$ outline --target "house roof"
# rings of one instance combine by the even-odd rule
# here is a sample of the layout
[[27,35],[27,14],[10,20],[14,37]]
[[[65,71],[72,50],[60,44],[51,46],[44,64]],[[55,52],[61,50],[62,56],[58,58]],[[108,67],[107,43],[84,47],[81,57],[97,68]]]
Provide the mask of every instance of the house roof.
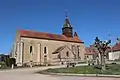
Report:
[[85,50],[85,55],[91,55],[98,54],[99,53],[97,49],[92,47],[86,47]]
[[29,30],[18,30],[18,31],[20,35],[20,37],[34,38],[42,39],[53,40],[63,41],[72,42],[81,43],[85,43],[79,39],[79,38],[75,36],[76,37],[67,37],[64,35],[53,34],[49,33],[41,32],[37,32]]
[[63,50],[66,46],[60,46],[62,47],[58,47],[52,54],[54,54],[58,53]]
[[120,43],[116,43],[112,48],[112,51],[120,51]]
[[107,53],[111,52],[111,47],[108,47],[106,51]]
[[[99,52],[97,48],[92,46],[90,47],[86,47],[85,51],[87,52],[84,54],[89,55],[99,54]],[[112,48],[108,47],[105,52],[106,53],[110,52],[112,50],[110,49]]]

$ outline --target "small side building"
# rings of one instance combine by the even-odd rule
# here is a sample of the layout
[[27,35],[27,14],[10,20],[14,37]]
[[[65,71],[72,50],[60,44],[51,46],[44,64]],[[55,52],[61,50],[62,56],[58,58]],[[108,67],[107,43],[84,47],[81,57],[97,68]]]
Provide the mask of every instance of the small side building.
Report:
[[95,60],[99,57],[99,53],[97,49],[95,47],[91,46],[90,47],[86,47],[85,52],[86,50],[85,55],[85,57],[87,61],[91,60]]

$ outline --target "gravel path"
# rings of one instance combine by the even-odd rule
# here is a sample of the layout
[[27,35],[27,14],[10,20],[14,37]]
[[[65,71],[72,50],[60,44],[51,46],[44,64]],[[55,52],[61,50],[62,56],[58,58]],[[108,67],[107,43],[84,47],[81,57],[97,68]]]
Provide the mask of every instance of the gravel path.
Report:
[[[120,78],[107,78],[103,77],[105,78],[101,77],[81,77],[67,76],[58,76],[46,75],[34,73],[34,72],[49,68],[51,68],[49,67],[41,67],[37,68],[30,68],[20,69],[8,70],[4,71],[0,71],[0,80],[120,80]],[[52,68],[59,67],[61,66],[53,66],[55,67],[51,67]],[[63,65],[62,67],[64,67]]]

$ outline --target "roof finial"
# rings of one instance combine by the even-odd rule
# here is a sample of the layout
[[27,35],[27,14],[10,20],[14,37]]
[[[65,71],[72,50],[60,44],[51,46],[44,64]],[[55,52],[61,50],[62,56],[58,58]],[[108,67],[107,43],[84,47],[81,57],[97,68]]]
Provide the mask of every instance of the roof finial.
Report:
[[119,45],[120,42],[120,38],[118,36],[117,38],[117,42]]
[[77,32],[74,32],[74,37],[78,37]]
[[66,7],[65,11],[66,15],[66,18],[68,18],[67,9]]

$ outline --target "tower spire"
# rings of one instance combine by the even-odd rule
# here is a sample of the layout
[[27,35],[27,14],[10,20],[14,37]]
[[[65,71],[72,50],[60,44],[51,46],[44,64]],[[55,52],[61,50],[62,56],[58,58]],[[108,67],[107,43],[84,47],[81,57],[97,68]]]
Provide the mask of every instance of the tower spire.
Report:
[[64,24],[62,30],[62,34],[66,36],[67,37],[73,37],[73,33],[71,25],[68,19],[67,10],[66,8],[65,10],[66,16]]
[[68,19],[68,16],[67,9],[65,9],[65,14],[66,16],[65,21],[63,27],[71,27],[71,25]]

